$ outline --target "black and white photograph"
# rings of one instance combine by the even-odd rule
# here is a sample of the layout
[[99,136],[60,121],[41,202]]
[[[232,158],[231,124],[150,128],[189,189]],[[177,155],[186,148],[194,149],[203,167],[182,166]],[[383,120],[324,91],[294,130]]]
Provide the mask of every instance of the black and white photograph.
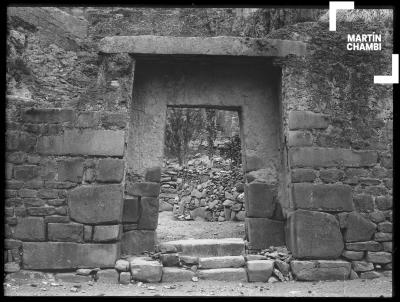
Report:
[[297,6],[173,5],[11,4],[6,5],[4,132],[4,219],[3,296],[60,296],[191,297],[393,297],[395,289],[392,284],[393,220],[393,100],[399,81],[399,52],[395,42],[397,7],[376,3],[366,8],[356,1],[323,1],[320,6]]

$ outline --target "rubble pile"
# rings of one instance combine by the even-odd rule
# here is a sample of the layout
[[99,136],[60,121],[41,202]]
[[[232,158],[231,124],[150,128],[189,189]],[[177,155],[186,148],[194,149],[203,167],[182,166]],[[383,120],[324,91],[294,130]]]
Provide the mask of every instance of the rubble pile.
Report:
[[232,165],[229,160],[224,160],[223,158],[215,156],[211,162],[207,156],[203,156],[199,153],[189,160],[186,166],[181,166],[175,162],[167,161],[165,163],[161,180],[160,210],[169,210],[168,204],[173,206],[174,217],[181,220],[194,220],[198,219],[208,221],[217,221],[221,222],[225,221],[234,220],[243,221],[245,216],[244,207],[244,186],[243,173],[240,167]]

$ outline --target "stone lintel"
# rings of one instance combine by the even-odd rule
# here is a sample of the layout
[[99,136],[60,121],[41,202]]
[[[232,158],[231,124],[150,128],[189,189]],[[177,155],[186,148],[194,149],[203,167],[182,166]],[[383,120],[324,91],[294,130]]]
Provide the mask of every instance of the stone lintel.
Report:
[[262,39],[224,36],[212,37],[177,37],[163,36],[141,35],[139,36],[112,36],[103,38],[99,43],[99,51],[103,53],[125,53],[155,55],[188,55],[229,56],[268,57],[284,57],[291,54],[301,56],[306,55],[306,44],[298,41],[271,39]]

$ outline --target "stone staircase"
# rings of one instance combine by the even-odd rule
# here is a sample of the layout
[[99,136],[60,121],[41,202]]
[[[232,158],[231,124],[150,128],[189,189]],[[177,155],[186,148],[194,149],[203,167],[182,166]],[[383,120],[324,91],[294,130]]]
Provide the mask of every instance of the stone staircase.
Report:
[[160,258],[163,268],[162,282],[190,281],[198,279],[228,281],[247,281],[247,273],[245,267],[245,243],[242,239],[236,238],[225,238],[223,239],[198,239],[180,240],[161,243],[158,247],[159,252],[161,253]]

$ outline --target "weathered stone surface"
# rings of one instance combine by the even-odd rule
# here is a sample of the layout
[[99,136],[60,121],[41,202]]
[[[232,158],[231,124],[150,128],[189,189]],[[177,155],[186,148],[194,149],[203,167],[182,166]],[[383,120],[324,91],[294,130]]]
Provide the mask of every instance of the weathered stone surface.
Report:
[[344,245],[338,222],[334,216],[327,213],[323,213],[303,210],[297,210],[289,215],[286,224],[286,243],[289,249],[295,258],[302,259],[334,259],[339,257],[343,250]]
[[160,251],[166,245],[171,246],[171,245],[176,247],[177,251],[186,256],[205,256],[203,257],[212,256],[235,256],[244,255],[245,251],[245,246],[243,240],[239,238],[224,238],[220,239],[192,239],[171,241],[167,242],[163,242],[159,244]]
[[312,146],[313,144],[313,139],[310,133],[302,131],[289,131],[288,136],[288,146],[291,147],[298,146],[296,147],[305,146]]
[[375,223],[379,223],[385,221],[386,218],[384,213],[379,211],[377,211],[375,212],[369,213],[368,218]]
[[382,250],[382,246],[377,242],[373,241],[365,241],[367,242],[362,242],[346,243],[346,248],[347,250],[358,251],[373,251],[373,252]]
[[249,184],[246,184],[245,189],[245,194],[246,198],[245,198],[247,209],[247,217],[272,218],[275,209],[276,201],[274,195],[269,185],[264,183],[253,182]]
[[269,278],[272,274],[274,263],[273,261],[269,260],[251,260],[246,263],[248,279],[249,282],[267,282]]
[[392,252],[392,242],[382,242],[383,248],[384,251],[387,252]]
[[86,112],[82,112],[80,113],[76,122],[76,126],[80,128],[90,128],[95,127],[99,124],[100,118],[100,113],[98,112],[94,112],[88,111]]
[[349,280],[352,280],[359,279],[359,277],[357,273],[353,270],[351,270],[349,278]]
[[122,233],[122,226],[120,225],[96,225],[98,226],[94,226],[93,239],[94,242],[107,242],[119,240]]
[[118,271],[123,272],[128,272],[130,267],[130,264],[128,260],[120,259],[116,261],[115,266],[114,268]]
[[382,275],[378,272],[374,271],[366,271],[368,272],[363,272],[360,274],[360,278],[363,279],[373,279],[378,278]]
[[213,37],[172,37],[144,35],[138,36],[120,36],[106,37],[101,40],[99,46],[99,51],[106,53],[119,53],[123,52],[141,54],[177,54],[208,55],[250,56],[274,56],[283,57],[292,54],[303,56],[306,51],[306,44],[301,42],[295,41],[268,39],[261,39],[223,36]]
[[36,178],[39,177],[40,167],[35,165],[19,165],[14,167],[14,177],[16,180],[20,180],[25,181],[31,180]]
[[155,247],[156,235],[155,231],[143,230],[132,230],[134,231],[129,231],[122,234],[121,241],[121,253],[124,254],[136,255],[140,254],[145,251],[154,251]]
[[128,193],[135,196],[154,197],[158,197],[160,190],[160,185],[159,183],[151,182],[142,182],[140,183],[128,183],[126,189]]
[[322,181],[326,183],[334,183],[339,181],[343,179],[344,173],[342,170],[336,169],[326,169],[324,170],[320,170],[319,176]]
[[126,127],[127,123],[129,120],[129,118],[126,112],[102,112],[101,115],[101,120],[103,127],[107,129],[116,128],[121,129]]
[[356,210],[360,212],[371,212],[374,210],[374,206],[373,199],[371,195],[363,194],[360,194],[353,196],[353,200],[355,207]]
[[352,201],[352,190],[350,186],[338,184],[320,184],[298,183],[293,185],[292,190],[293,202],[296,209],[331,211],[353,211],[354,207]]
[[[31,134],[26,132],[16,131],[7,131],[6,134],[6,150],[13,151],[19,151],[30,152],[34,151],[34,149],[36,142],[36,137]],[[24,157],[21,153],[22,157],[20,160]]]
[[20,269],[20,265],[18,263],[14,262],[8,262],[4,264],[4,272],[7,273],[14,273],[19,271]]
[[154,197],[141,197],[140,200],[140,207],[141,211],[140,216],[138,222],[138,229],[149,230],[155,230],[157,227],[158,223],[159,203],[159,199]]
[[310,169],[292,169],[291,174],[291,179],[292,183],[312,182],[315,180],[316,176],[314,170]]
[[364,251],[352,251],[344,250],[342,254],[343,257],[349,260],[360,260],[364,258]]
[[79,222],[88,224],[111,223],[119,223],[122,219],[122,208],[123,204],[122,193],[122,185],[111,184],[109,185],[88,185],[77,187],[69,192],[69,209],[71,218]]
[[181,262],[183,263],[181,264],[190,265],[198,265],[198,257],[192,256],[180,255],[179,257]]
[[393,227],[392,223],[387,221],[383,222],[378,224],[378,231],[381,232],[388,233],[392,233]]
[[72,159],[62,160],[58,162],[58,180],[61,181],[81,182],[83,174],[83,164],[84,160],[80,158],[74,158],[76,159]]
[[106,267],[113,267],[116,260],[119,255],[119,249],[118,244],[83,244],[68,242],[23,242],[23,261],[25,269],[67,269],[81,267],[81,268]]
[[48,223],[48,237],[49,241],[54,241],[75,242],[83,242],[83,225],[78,223]]
[[137,230],[138,228],[137,229],[137,224],[123,224],[123,232],[125,232],[133,230]]
[[392,262],[392,254],[387,252],[374,252],[368,251],[366,257],[366,261],[371,262],[375,264],[386,264]]
[[348,149],[332,148],[308,147],[300,147],[296,148],[292,148],[289,152],[290,161],[292,167],[334,167],[339,166],[354,167],[371,166],[377,163],[377,153],[374,151],[357,151]]
[[45,226],[44,219],[40,217],[23,217],[18,219],[18,223],[15,230],[14,238],[24,241],[45,241]]
[[287,262],[277,259],[276,259],[274,263],[275,267],[280,271],[283,276],[288,276],[290,271],[290,266]]
[[392,199],[391,197],[383,196],[378,196],[377,198],[376,196],[375,202],[377,209],[382,210],[387,210],[392,208]]
[[180,282],[191,281],[192,277],[196,274],[190,270],[174,267],[163,267],[162,280],[160,281],[165,282]]
[[124,131],[116,130],[86,130],[82,131],[74,130],[65,130],[64,134],[60,136],[43,136],[38,139],[37,150],[40,154],[57,155],[85,155],[108,156],[122,156],[124,151]]
[[380,242],[390,241],[394,240],[391,238],[393,238],[392,233],[388,233],[378,232],[374,234],[374,240]]
[[267,257],[263,255],[251,254],[249,254],[245,256],[246,261],[259,260],[267,260]]
[[329,123],[329,117],[326,115],[309,111],[289,111],[289,130],[304,129],[323,129],[328,127]]
[[123,211],[122,222],[125,223],[135,223],[138,221],[140,213],[139,212],[139,204],[138,197],[134,197],[132,198],[128,198],[124,199],[123,206]]
[[159,166],[155,167],[147,168],[145,174],[145,181],[150,182],[160,182],[161,178],[161,167],[157,167]]
[[67,272],[65,273],[56,273],[55,275],[55,279],[58,281],[73,283],[85,283],[91,280],[92,279],[91,276],[86,276],[77,274],[75,273]]
[[75,111],[70,108],[32,108],[25,110],[22,114],[22,118],[25,122],[34,123],[54,123],[73,122],[75,118]]
[[371,239],[376,230],[376,225],[370,221],[366,219],[356,212],[349,213],[341,213],[345,215],[343,218],[343,222],[340,226],[345,229],[344,234],[344,240],[347,242],[352,242],[367,241]]
[[160,200],[159,203],[159,212],[168,211],[173,211],[173,207],[170,203],[163,201],[165,200]]
[[285,245],[285,239],[284,222],[270,219],[266,218],[246,218],[245,220],[246,228],[248,233],[248,237],[249,243],[253,249],[262,249],[267,248],[270,246],[278,246]]
[[132,277],[130,272],[121,272],[119,275],[119,282],[120,284],[124,284],[125,285],[130,284],[130,282]]
[[207,269],[226,268],[236,268],[244,266],[245,262],[245,260],[243,256],[222,256],[218,257],[200,257],[199,260],[199,268],[202,269]]
[[348,279],[350,274],[351,267],[351,263],[346,261],[338,260],[324,260],[308,261],[304,261],[292,260],[291,265],[292,272],[297,280],[302,281],[308,281],[331,280],[341,280]]
[[90,242],[92,240],[93,226],[85,225],[84,226],[84,232],[83,237],[85,242]]
[[167,254],[162,254],[160,255],[160,259],[163,265],[164,266],[166,267],[179,266],[179,254],[177,253],[171,253]]
[[361,272],[370,271],[374,269],[374,267],[373,263],[368,262],[364,261],[352,261],[352,266],[353,270],[357,272]]
[[121,182],[123,177],[124,169],[124,161],[119,159],[102,159],[98,161],[97,172],[97,181],[102,182]]
[[246,282],[247,280],[247,276],[246,269],[244,268],[220,268],[216,269],[209,269],[199,270],[198,273],[198,277],[201,279],[207,280],[226,281],[242,281]]
[[134,258],[130,263],[132,278],[133,280],[145,282],[160,282],[162,277],[163,269],[162,265],[157,261],[149,261],[143,260],[139,258]]
[[13,239],[4,239],[4,248],[8,250],[17,249],[21,247],[22,247],[22,241]]
[[119,273],[114,269],[103,269],[97,272],[98,279],[98,282],[103,283],[112,284],[116,284],[118,283]]

